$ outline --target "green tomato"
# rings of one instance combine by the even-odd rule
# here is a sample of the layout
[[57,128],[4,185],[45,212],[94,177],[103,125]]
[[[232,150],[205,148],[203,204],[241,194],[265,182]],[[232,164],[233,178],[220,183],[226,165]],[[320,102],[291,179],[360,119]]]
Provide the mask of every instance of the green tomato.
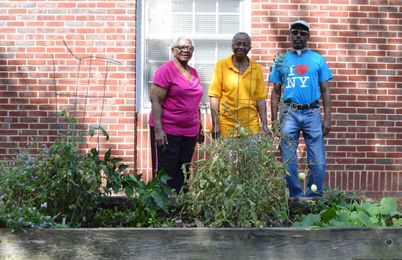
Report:
[[247,135],[247,133],[245,129],[243,128],[245,127],[240,127],[239,130],[239,137],[242,138],[246,137]]
[[311,187],[311,191],[315,193],[317,192],[317,186],[314,184],[312,184]]
[[306,177],[306,173],[304,172],[299,172],[298,177],[300,181],[304,181]]

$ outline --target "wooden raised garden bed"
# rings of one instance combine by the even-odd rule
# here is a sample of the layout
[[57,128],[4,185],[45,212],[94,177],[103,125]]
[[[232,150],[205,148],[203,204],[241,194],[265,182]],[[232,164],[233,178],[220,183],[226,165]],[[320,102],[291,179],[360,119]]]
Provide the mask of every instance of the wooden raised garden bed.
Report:
[[110,229],[98,228],[96,229],[61,229],[27,230],[14,233],[6,229],[0,229],[0,259],[7,259],[402,259],[402,228],[263,228],[259,229],[235,228],[147,228],[143,229],[127,228],[114,228]]

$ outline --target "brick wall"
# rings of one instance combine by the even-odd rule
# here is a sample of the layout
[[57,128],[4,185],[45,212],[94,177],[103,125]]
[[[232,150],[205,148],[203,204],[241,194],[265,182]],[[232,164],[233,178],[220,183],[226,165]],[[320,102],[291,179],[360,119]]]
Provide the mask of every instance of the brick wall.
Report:
[[[57,116],[58,112],[65,110],[78,119],[78,128],[96,127],[100,125],[108,132],[111,138],[110,142],[105,142],[105,138],[89,138],[89,148],[98,145],[104,153],[111,146],[115,155],[121,157],[133,168],[134,154],[133,142],[134,138],[135,84],[135,1],[24,1],[2,0],[0,6],[0,157],[9,158],[19,153],[21,147],[49,146],[56,137],[58,130],[67,128],[66,122]],[[69,51],[63,41],[68,45]]]
[[[123,158],[133,172],[144,173],[149,179],[149,143],[146,126],[147,114],[140,114],[138,122],[138,140],[135,146],[135,44],[135,0],[89,1],[17,1],[9,0],[0,2],[0,157],[9,158],[19,153],[21,147],[43,145],[50,145],[55,138],[58,130],[67,128],[65,122],[56,116],[58,111],[67,110],[79,119],[80,127],[102,126],[110,133],[111,141],[107,142],[102,138],[89,139],[89,147],[98,145],[104,150],[112,146],[115,154]],[[280,50],[288,47],[288,24],[296,18],[304,18],[311,23],[312,31],[309,47],[318,51],[324,55],[335,75],[331,83],[333,98],[333,131],[327,139],[328,170],[327,183],[332,187],[339,187],[346,191],[356,190],[372,197],[391,195],[402,197],[402,89],[402,0],[301,0],[297,1],[265,0],[252,0],[252,31],[253,45],[252,56],[262,63],[267,76],[274,55]],[[64,40],[75,57],[67,49]],[[204,115],[207,123],[209,117]]]

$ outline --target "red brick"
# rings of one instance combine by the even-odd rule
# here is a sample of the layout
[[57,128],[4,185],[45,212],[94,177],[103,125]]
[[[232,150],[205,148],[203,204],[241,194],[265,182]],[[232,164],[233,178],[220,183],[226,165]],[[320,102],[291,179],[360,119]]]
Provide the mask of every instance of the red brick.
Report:
[[366,191],[367,189],[367,183],[368,183],[367,179],[368,177],[367,172],[362,171],[361,173],[360,171],[360,188],[362,191]]

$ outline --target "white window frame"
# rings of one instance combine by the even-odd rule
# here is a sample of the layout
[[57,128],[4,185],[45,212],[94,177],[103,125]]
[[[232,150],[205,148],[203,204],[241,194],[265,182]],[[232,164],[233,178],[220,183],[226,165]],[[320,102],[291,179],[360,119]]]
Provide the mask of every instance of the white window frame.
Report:
[[[147,0],[137,0],[136,27],[136,112],[150,112],[149,100],[144,100],[148,97],[144,97],[144,88],[149,88],[148,83],[145,77],[147,68],[146,67],[146,57],[145,46],[146,42],[145,35],[145,11]],[[239,24],[244,28],[241,30],[250,34],[251,30],[251,0],[243,0],[243,13],[240,14],[240,19]],[[190,34],[189,36],[194,40],[224,40],[231,39],[232,35],[219,35],[217,38],[216,34],[212,37],[207,34]],[[173,38],[171,34],[167,35],[153,34],[151,38],[169,39]],[[215,64],[217,60],[213,61],[210,62]],[[199,2],[203,0],[195,0]],[[195,66],[196,70],[197,66]]]

